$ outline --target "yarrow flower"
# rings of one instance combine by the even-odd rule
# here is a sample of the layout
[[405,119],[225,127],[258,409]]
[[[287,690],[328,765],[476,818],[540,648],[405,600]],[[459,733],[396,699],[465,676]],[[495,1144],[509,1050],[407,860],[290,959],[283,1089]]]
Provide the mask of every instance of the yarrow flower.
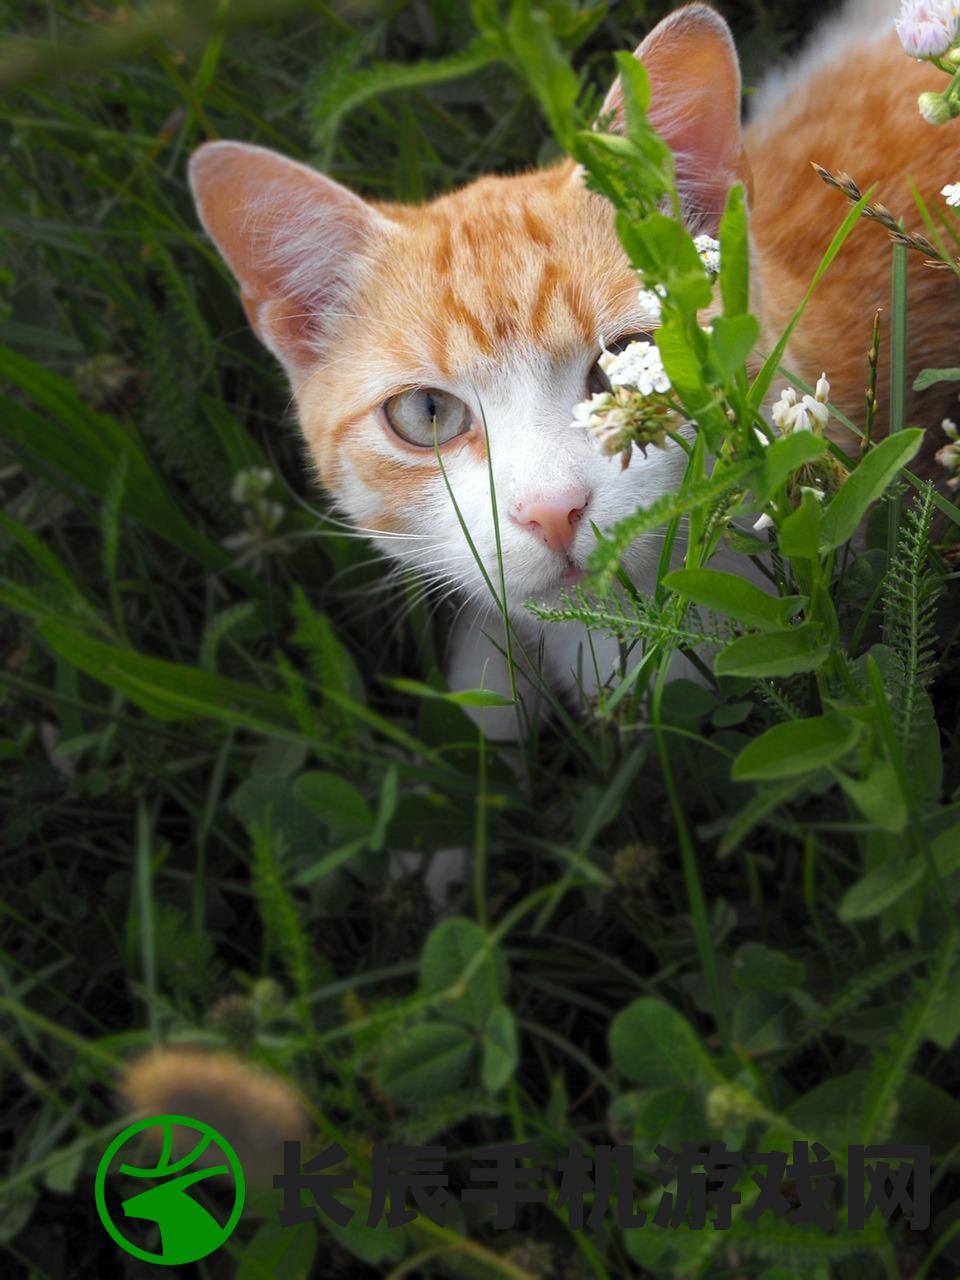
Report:
[[664,368],[660,352],[653,342],[645,341],[633,341],[620,353],[604,352],[597,361],[612,386],[630,386],[647,397],[655,393],[667,393],[671,385]]
[[638,291],[638,301],[648,314],[649,323],[659,325],[662,320],[662,300],[666,295],[666,288],[662,285],[657,285],[650,289],[643,287]]
[[[714,277],[720,272],[720,246],[718,240],[707,234],[700,234],[694,238],[694,244],[703,265],[709,274]],[[638,292],[638,300],[648,313],[650,322],[658,325],[662,318],[662,300],[668,295],[664,285],[656,284],[651,287],[643,286]]]
[[608,456],[620,455],[622,468],[628,466],[634,446],[644,453],[649,445],[667,448],[667,432],[680,424],[680,419],[667,397],[672,388],[658,350],[651,341],[633,341],[619,353],[604,352],[598,362],[610,385],[610,390],[599,392],[574,407],[572,425],[588,429],[595,449]]
[[939,58],[947,51],[957,37],[959,5],[952,0],[904,0],[896,27],[902,45],[908,55],[917,59]]
[[939,450],[935,456],[936,462],[947,470],[950,474],[946,482],[948,488],[955,492],[960,489],[960,438],[957,426],[951,419],[946,418],[941,422],[941,427],[950,442]]
[[706,270],[712,275],[717,275],[720,270],[720,246],[718,240],[706,234],[702,234],[695,237],[694,244]]
[[945,185],[941,190],[941,193],[944,197],[947,205],[953,207],[960,207],[960,182]]

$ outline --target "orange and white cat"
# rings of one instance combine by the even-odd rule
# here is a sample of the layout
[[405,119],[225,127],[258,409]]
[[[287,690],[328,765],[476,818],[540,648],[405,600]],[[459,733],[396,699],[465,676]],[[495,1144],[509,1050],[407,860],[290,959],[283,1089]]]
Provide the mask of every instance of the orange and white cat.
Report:
[[[238,279],[249,321],[289,374],[301,427],[319,478],[338,507],[385,552],[437,583],[459,586],[468,604],[457,626],[449,673],[452,686],[508,689],[500,627],[487,586],[463,535],[447,480],[491,580],[497,581],[496,533],[502,548],[508,609],[528,653],[542,652],[544,675],[561,694],[582,683],[588,691],[609,675],[617,646],[575,624],[540,626],[522,606],[528,599],[552,601],[581,574],[595,534],[677,486],[685,462],[681,449],[652,450],[624,470],[594,450],[585,431],[571,426],[571,407],[587,395],[601,348],[655,327],[616,235],[609,204],[586,189],[572,162],[521,175],[487,177],[421,206],[369,203],[325,176],[268,150],[232,141],[203,145],[191,159],[190,178],[201,220]],[[812,160],[879,186],[878,197],[915,224],[909,178],[931,199],[947,179],[943,158],[959,138],[922,120],[915,99],[937,73],[906,58],[894,32],[894,0],[857,0],[818,35],[808,52],[761,89],[747,131],[741,132],[741,72],[724,19],[704,4],[687,5],[660,23],[636,50],[652,81],[651,119],[673,149],[684,210],[692,230],[714,233],[731,183],[743,180],[750,196],[754,307],[761,321],[760,351],[773,347],[846,210],[809,167]],[[859,417],[872,312],[888,298],[889,260],[883,230],[863,223],[823,283],[788,349],[785,365],[811,383],[827,369],[839,409]],[[953,279],[911,262],[911,375],[923,365],[956,364]],[[652,583],[662,543],[652,536],[631,547],[624,564],[640,590]],[[485,728],[495,736],[512,736],[513,712],[486,712]],[[936,424],[942,412],[911,402],[911,422]],[[495,480],[500,529],[492,521],[489,469]],[[617,114],[620,95],[615,83],[602,111]],[[433,451],[435,417],[446,482]]]
[[[679,474],[675,456],[654,450],[625,470],[598,455],[570,428],[571,406],[582,398],[601,343],[650,326],[603,201],[585,191],[569,165],[519,177],[487,178],[421,208],[368,204],[330,180],[266,150],[215,142],[195,154],[190,173],[202,219],[240,281],[250,322],[288,370],[306,439],[322,480],[339,506],[387,552],[426,573],[454,574],[467,594],[479,594],[478,581],[431,449],[427,424],[434,411],[449,437],[442,447],[448,475],[488,566],[494,560],[485,450],[491,442],[509,600],[523,626],[522,601],[554,593],[584,560],[592,543],[590,519],[602,527],[670,488]],[[809,159],[880,185],[880,196],[899,213],[910,213],[909,174],[929,198],[960,171],[944,172],[942,156],[954,138],[921,120],[914,103],[935,73],[906,59],[893,34],[893,0],[859,0],[819,34],[809,52],[760,91],[745,138],[740,135],[738,66],[726,24],[704,5],[688,6],[658,26],[637,51],[652,75],[654,120],[675,149],[689,217],[697,229],[713,229],[730,182],[753,172],[752,229],[757,308],[768,350],[779,335],[843,213],[842,201],[811,174]],[[240,1150],[248,1178],[279,1168],[279,1143],[307,1128],[302,1101],[284,1081],[270,1081],[228,1056],[167,1047],[129,1063],[121,1087],[140,1114],[187,1114],[208,1120]],[[873,308],[886,302],[889,278],[884,234],[874,225],[861,225],[824,281],[788,353],[787,364],[811,382],[827,368],[841,408],[857,419]],[[911,263],[911,368],[956,363],[953,279]],[[464,629],[453,663],[454,680],[477,686],[492,652],[476,627]],[[543,633],[553,671],[568,672],[583,635],[552,626]],[[659,547],[641,545],[630,553],[630,570],[642,586]],[[910,421],[938,423],[944,406],[914,399]]]

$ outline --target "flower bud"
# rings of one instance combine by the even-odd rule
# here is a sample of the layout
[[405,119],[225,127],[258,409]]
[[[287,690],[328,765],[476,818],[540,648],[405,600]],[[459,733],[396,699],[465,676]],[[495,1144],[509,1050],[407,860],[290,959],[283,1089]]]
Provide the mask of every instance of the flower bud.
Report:
[[920,113],[927,122],[938,125],[943,124],[950,120],[952,115],[950,107],[944,95],[940,93],[929,91],[919,95],[918,106]]
[[706,1111],[708,1123],[711,1128],[721,1129],[733,1124],[742,1124],[764,1117],[766,1113],[762,1104],[747,1090],[735,1084],[722,1084],[711,1089],[706,1100]]
[[257,1007],[249,997],[241,994],[234,994],[222,998],[209,1010],[208,1019],[210,1026],[232,1044],[242,1047],[252,1043],[256,1036],[259,1024],[259,1015]]
[[254,983],[251,992],[251,997],[254,1003],[261,1012],[276,1012],[282,1009],[286,998],[283,989],[277,981],[271,978],[262,978]]
[[614,856],[611,869],[614,882],[619,893],[629,900],[643,898],[648,892],[660,869],[660,850],[654,846],[638,842],[622,847]]

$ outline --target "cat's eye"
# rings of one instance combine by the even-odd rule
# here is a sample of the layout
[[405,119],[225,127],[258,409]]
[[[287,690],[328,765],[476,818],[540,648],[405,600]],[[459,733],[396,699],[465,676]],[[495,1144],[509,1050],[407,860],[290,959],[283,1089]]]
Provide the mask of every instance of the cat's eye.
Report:
[[[598,359],[591,367],[587,379],[587,390],[590,395],[611,391],[612,387],[605,373],[601,367]],[[619,354],[632,343],[638,341],[653,342],[653,335],[647,331],[638,331],[622,335],[614,341],[605,344],[606,351],[612,354]]]
[[383,406],[384,415],[394,432],[408,443],[420,447],[432,447],[434,443],[443,444],[466,432],[471,424],[470,410],[462,400],[443,390],[432,388],[419,388],[400,393],[387,400]]

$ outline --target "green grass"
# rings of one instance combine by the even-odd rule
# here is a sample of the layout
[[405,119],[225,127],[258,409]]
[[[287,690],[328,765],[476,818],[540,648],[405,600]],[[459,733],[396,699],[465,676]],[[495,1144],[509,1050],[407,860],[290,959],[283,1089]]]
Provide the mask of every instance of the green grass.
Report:
[[[841,1164],[850,1141],[928,1142],[933,1149],[934,1221],[925,1233],[892,1226],[827,1238],[768,1220],[722,1233],[572,1232],[555,1198],[503,1233],[471,1210],[458,1234],[431,1228],[341,1239],[305,1233],[286,1275],[383,1276],[419,1255],[409,1274],[485,1276],[950,1277],[958,1262],[948,1210],[958,1193],[960,976],[956,960],[960,788],[955,622],[947,609],[929,635],[932,584],[957,562],[911,520],[904,492],[873,507],[865,551],[839,544],[786,565],[832,655],[816,674],[728,676],[713,689],[659,679],[657,656],[580,716],[561,706],[526,754],[522,784],[443,691],[439,666],[449,617],[339,525],[307,478],[281,374],[248,331],[229,276],[199,231],[184,180],[188,152],[207,136],[235,137],[285,150],[375,198],[421,199],[490,171],[512,171],[559,154],[524,72],[477,44],[469,5],[302,3],[266,23],[253,5],[189,5],[166,16],[136,9],[123,24],[63,3],[19,7],[8,15],[0,288],[0,639],[0,839],[5,850],[0,919],[1,1252],[7,1272],[38,1277],[128,1274],[93,1212],[93,1171],[117,1123],[116,1065],[158,1039],[224,1043],[299,1082],[365,1182],[371,1143],[445,1142],[456,1182],[481,1146],[537,1138],[550,1168],[571,1142],[636,1144],[638,1196],[658,1194],[653,1146],[722,1138],[733,1148],[786,1149],[796,1136],[824,1142]],[[595,23],[562,2],[547,6],[595,108],[611,73],[610,51],[630,47],[669,5],[617,3]],[[853,755],[795,775],[763,779],[742,753],[772,729],[806,734],[841,702],[864,726]],[[457,918],[438,925],[419,880],[388,877],[389,852],[460,845],[475,850],[469,897]],[[747,84],[804,33],[808,5],[722,5],[742,44]],[[273,1207],[245,1221],[226,1254],[194,1269],[197,1276],[251,1275],[271,1240]],[[616,623],[628,645],[694,624],[667,585]],[[265,467],[280,521],[230,497],[237,471]],[[865,655],[885,637],[904,676]],[[613,576],[618,558],[601,546],[597,566]],[[247,513],[261,533],[237,549]],[[903,365],[879,373],[903,394]],[[909,323],[895,292],[893,324]]]

